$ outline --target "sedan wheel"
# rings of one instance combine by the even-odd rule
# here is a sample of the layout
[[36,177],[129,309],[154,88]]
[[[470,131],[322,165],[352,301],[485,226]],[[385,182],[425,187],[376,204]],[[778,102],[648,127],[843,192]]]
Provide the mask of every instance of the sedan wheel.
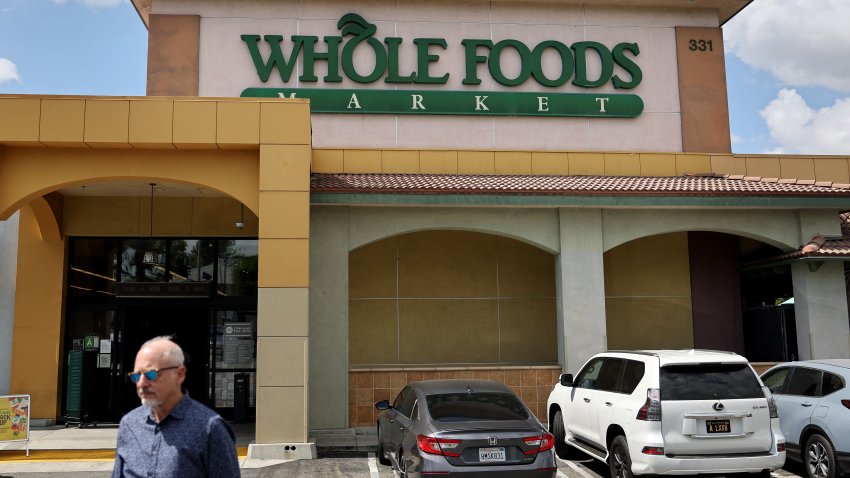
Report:
[[609,465],[611,478],[633,478],[631,467],[631,461],[627,442],[624,436],[621,435],[614,438],[609,451]]
[[806,443],[805,454],[807,474],[809,478],[835,478],[836,470],[835,453],[831,444],[826,438],[819,434],[815,434],[810,437]]
[[378,441],[377,454],[378,462],[383,465],[389,465],[391,464],[390,460],[386,457],[386,453],[384,449],[383,443],[381,442],[379,437]]

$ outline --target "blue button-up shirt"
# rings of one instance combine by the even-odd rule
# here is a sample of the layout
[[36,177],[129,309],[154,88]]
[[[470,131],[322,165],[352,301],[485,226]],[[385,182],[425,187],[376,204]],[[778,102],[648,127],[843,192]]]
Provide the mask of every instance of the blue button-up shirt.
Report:
[[150,406],[141,406],[126,414],[120,421],[113,478],[124,477],[164,478],[169,477],[191,478],[196,477],[240,477],[235,444],[235,436],[229,425],[218,414],[191,398],[187,394],[161,423],[155,422]]

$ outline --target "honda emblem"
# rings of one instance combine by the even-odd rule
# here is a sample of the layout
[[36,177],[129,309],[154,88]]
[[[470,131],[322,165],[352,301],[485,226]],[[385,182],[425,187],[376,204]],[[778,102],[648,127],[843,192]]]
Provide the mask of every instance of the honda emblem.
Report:
[[497,445],[498,441],[497,437],[488,437],[488,442],[490,446],[494,446]]

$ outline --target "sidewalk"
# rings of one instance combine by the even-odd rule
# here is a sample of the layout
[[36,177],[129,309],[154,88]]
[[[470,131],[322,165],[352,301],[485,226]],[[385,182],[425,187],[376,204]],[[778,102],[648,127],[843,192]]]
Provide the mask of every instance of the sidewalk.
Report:
[[[112,471],[118,430],[117,424],[100,424],[95,428],[65,428],[61,425],[30,429],[29,458],[25,455],[26,442],[0,442],[0,474],[35,472],[81,472]],[[373,429],[344,429],[340,430],[323,430],[311,432],[311,441],[315,441],[320,456],[327,455],[341,455],[374,451],[377,440]],[[230,424],[236,435],[237,452],[242,469],[260,468],[285,463],[292,460],[264,460],[247,458],[248,445],[254,441],[255,428],[252,424]]]

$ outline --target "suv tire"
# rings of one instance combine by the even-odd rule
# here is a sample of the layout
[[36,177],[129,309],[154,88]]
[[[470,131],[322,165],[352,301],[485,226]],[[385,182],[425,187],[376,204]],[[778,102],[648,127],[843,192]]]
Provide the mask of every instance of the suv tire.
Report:
[[804,463],[806,467],[807,474],[809,478],[835,478],[836,474],[836,467],[835,452],[833,446],[827,438],[819,434],[814,434],[807,440],[803,455]]
[[555,439],[555,451],[557,456],[562,459],[571,459],[576,457],[577,451],[572,446],[568,445],[565,441],[566,434],[564,425],[562,412],[559,410],[555,412],[552,424],[551,432]]
[[628,444],[626,438],[622,435],[617,435],[611,443],[609,450],[609,458],[608,460],[611,478],[634,478],[631,468],[631,461]]

